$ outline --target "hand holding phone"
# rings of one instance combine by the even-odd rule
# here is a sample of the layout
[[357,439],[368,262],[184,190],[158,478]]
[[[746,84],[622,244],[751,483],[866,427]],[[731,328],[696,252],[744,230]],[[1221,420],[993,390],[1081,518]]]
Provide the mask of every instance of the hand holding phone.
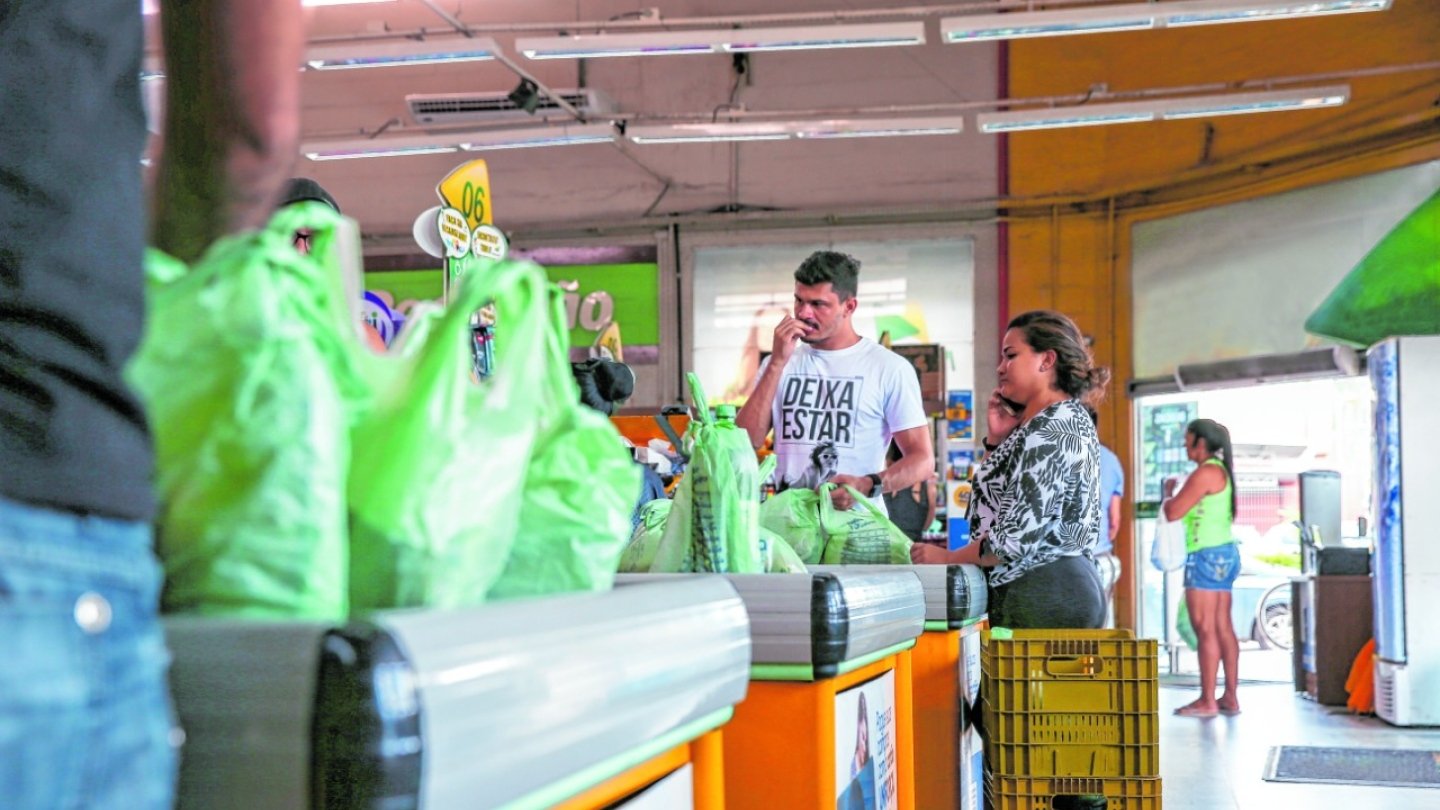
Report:
[[993,445],[997,445],[1004,441],[1020,424],[1023,407],[1019,404],[1000,395],[998,391],[992,393],[987,406],[987,425],[989,433],[987,439]]

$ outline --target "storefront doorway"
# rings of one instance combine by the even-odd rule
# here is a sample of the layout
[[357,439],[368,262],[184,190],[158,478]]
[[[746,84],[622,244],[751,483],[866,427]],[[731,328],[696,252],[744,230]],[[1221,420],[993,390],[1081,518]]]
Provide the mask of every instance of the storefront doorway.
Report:
[[1197,392],[1144,396],[1134,400],[1137,455],[1129,496],[1135,501],[1141,635],[1162,640],[1173,674],[1196,674],[1194,638],[1183,610],[1183,572],[1161,573],[1149,561],[1163,477],[1188,474],[1193,467],[1184,457],[1183,438],[1186,425],[1195,418],[1212,418],[1229,428],[1236,455],[1237,514],[1233,530],[1244,562],[1233,592],[1232,621],[1242,649],[1241,679],[1290,681],[1291,613],[1289,580],[1300,573],[1299,474],[1309,470],[1332,470],[1341,474],[1341,541],[1362,544],[1369,517],[1372,461],[1371,390],[1368,378],[1361,376]]

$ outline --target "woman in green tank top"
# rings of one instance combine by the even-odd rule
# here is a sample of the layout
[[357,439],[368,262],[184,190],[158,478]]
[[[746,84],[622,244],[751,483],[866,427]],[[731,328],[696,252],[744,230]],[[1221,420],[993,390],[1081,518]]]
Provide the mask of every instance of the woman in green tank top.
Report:
[[[1185,521],[1187,553],[1184,584],[1187,609],[1197,637],[1201,685],[1201,697],[1175,711],[1177,715],[1192,717],[1212,717],[1218,714],[1234,715],[1240,712],[1237,692],[1239,645],[1231,620],[1232,587],[1242,564],[1232,531],[1235,508],[1233,453],[1228,429],[1212,420],[1200,419],[1188,424],[1185,439],[1188,458],[1198,465],[1177,491],[1173,481],[1167,484],[1167,499],[1162,506],[1166,519]],[[1222,662],[1226,677],[1225,691],[1217,700],[1215,693],[1219,669]]]

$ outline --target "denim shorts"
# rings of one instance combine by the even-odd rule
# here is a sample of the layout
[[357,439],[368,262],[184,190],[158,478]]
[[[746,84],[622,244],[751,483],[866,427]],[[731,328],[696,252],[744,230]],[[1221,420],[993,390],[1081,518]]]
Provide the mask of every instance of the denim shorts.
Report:
[[146,524],[60,513],[0,498],[0,805],[9,810],[40,808],[169,808],[173,803],[176,761],[166,676],[170,661],[157,611],[161,574],[151,549],[151,530]]
[[1203,548],[1188,554],[1186,559],[1184,577],[1184,588],[1211,591],[1230,591],[1240,571],[1241,561],[1238,544],[1231,542],[1223,545]]

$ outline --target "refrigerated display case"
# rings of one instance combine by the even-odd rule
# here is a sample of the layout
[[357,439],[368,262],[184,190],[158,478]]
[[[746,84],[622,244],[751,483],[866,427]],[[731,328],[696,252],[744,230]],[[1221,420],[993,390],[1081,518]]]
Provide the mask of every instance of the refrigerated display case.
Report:
[[1440,725],[1440,640],[1426,631],[1440,624],[1440,601],[1433,597],[1440,589],[1440,499],[1433,494],[1440,485],[1440,415],[1435,406],[1440,400],[1440,336],[1390,338],[1375,345],[1368,353],[1370,376],[1375,389],[1375,472],[1374,507],[1375,525],[1373,562],[1376,713],[1395,725]]

